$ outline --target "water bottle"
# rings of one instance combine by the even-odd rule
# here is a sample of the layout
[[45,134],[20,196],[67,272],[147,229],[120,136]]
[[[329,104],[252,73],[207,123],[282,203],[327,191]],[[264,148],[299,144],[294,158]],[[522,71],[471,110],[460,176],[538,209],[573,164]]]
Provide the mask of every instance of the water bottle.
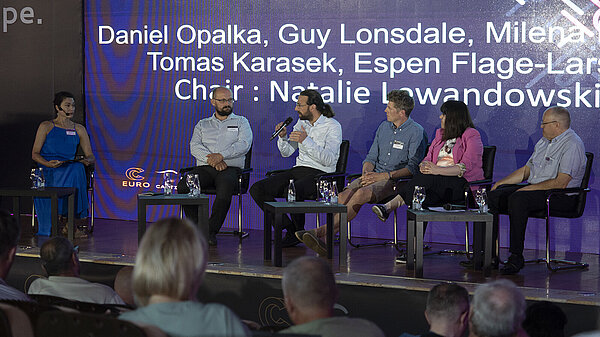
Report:
[[43,172],[43,168],[40,167],[39,169],[38,182],[38,189],[44,189],[45,187],[45,178]]
[[163,191],[164,195],[169,196],[167,195],[172,195],[173,189],[173,184],[172,177],[170,172],[164,172],[163,175]]
[[287,201],[288,202],[295,202],[296,200],[296,191],[293,179],[290,179],[288,188]]
[[330,199],[331,204],[338,204],[338,192],[336,182],[337,181],[333,181],[332,183],[332,187],[330,192],[331,194],[331,201]]

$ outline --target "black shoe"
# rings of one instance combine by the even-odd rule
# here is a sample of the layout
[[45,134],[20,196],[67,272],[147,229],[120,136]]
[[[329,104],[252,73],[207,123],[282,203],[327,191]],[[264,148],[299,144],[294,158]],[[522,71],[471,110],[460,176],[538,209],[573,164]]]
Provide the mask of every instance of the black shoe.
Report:
[[406,264],[407,262],[406,253],[404,252],[396,256],[395,261],[395,263],[400,264]]
[[209,234],[208,241],[209,246],[217,246],[217,243],[216,234]]
[[282,248],[286,248],[295,246],[299,244],[300,242],[301,241],[297,239],[293,232],[289,231],[291,232],[288,232],[282,241]]
[[503,275],[513,275],[518,273],[524,266],[524,258],[522,255],[512,254],[504,265],[504,267],[500,270]]
[[[467,268],[474,268],[474,263],[472,259],[470,260],[460,261],[459,263],[462,267]],[[499,267],[499,258],[497,257],[493,257],[492,260],[491,265],[493,269],[498,269]]]
[[372,206],[372,210],[377,216],[380,220],[384,222],[388,219],[389,215],[389,214],[383,205],[379,204],[376,204]]

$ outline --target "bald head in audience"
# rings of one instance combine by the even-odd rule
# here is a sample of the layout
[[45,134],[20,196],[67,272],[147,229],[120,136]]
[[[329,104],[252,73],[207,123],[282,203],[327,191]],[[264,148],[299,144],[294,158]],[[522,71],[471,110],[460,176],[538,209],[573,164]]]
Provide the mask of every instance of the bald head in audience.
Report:
[[115,278],[114,285],[115,292],[121,297],[125,303],[131,306],[135,306],[133,291],[132,277],[133,267],[127,266],[120,269]]
[[514,283],[506,279],[501,279],[478,286],[473,296],[470,309],[469,324],[470,337],[506,337],[517,336],[523,331],[521,326],[525,316],[525,311],[526,305],[524,297]]

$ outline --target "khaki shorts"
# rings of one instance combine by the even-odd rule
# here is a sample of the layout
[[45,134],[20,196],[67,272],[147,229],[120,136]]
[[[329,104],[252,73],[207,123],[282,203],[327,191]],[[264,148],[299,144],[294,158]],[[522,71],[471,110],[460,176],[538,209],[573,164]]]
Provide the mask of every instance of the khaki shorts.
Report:
[[375,199],[370,201],[372,203],[377,203],[390,197],[390,196],[394,196],[398,193],[394,189],[396,182],[395,180],[390,180],[388,179],[380,181],[364,187],[360,185],[361,180],[360,177],[351,182],[345,189],[349,189],[356,190],[363,188],[371,189]]

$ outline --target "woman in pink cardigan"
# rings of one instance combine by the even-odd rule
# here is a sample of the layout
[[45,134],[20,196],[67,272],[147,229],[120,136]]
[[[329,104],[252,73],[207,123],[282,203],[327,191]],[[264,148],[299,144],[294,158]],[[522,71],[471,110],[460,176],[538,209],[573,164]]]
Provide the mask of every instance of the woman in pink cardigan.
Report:
[[372,209],[382,222],[386,220],[391,211],[405,204],[411,204],[415,185],[424,187],[426,196],[423,207],[438,206],[448,203],[464,203],[464,192],[467,182],[483,179],[482,160],[483,147],[479,132],[475,129],[469,113],[468,108],[464,102],[451,100],[444,103],[440,109],[442,113],[439,117],[441,121],[441,128],[436,131],[436,135],[430,146],[426,156],[420,165],[420,172],[416,173],[410,181],[400,186],[396,197],[387,203],[374,205]]

